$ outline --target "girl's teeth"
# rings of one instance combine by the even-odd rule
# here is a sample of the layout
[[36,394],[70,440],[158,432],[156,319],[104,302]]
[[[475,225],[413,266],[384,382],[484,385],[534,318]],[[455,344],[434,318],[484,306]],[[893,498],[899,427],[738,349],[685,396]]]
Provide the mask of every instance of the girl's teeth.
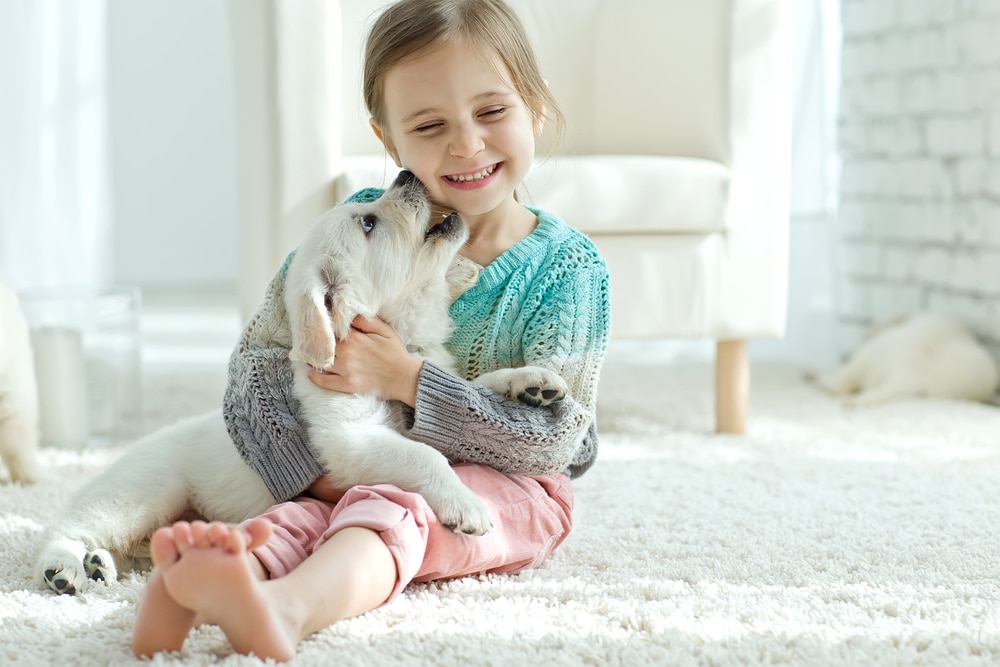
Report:
[[465,175],[450,176],[446,177],[453,182],[465,182],[481,180],[492,174],[495,169],[495,164],[478,173]]

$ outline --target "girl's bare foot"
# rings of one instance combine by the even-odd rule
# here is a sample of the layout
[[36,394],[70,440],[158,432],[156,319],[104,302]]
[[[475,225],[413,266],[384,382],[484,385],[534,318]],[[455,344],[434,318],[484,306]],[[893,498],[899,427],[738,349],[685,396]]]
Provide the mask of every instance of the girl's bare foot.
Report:
[[133,631],[132,646],[135,655],[141,657],[151,657],[154,653],[162,651],[180,651],[187,635],[194,624],[195,612],[176,603],[165,589],[161,569],[170,567],[179,557],[174,541],[173,527],[165,527],[157,530],[150,539],[150,548],[154,566],[138,606],[135,626]]
[[272,658],[280,662],[293,658],[299,638],[299,628],[291,623],[282,611],[286,607],[267,594],[249,551],[267,541],[273,532],[273,525],[265,519],[253,519],[239,528],[217,523],[175,523],[172,529],[174,551],[163,549],[164,557],[159,579],[173,604],[190,611],[192,624],[196,613],[200,621],[219,625],[236,651],[245,654],[252,653],[261,659]]
[[[137,616],[133,634],[132,647],[136,655],[151,657],[154,653],[162,651],[180,651],[190,630],[197,622],[196,611],[179,603],[171,596],[165,585],[164,574],[178,562],[182,552],[197,544],[207,547],[215,545],[225,548],[233,534],[241,533],[242,529],[215,523],[211,524],[179,522],[171,526],[158,529],[150,539],[150,549],[154,567],[137,610]],[[255,520],[248,525],[242,539],[246,549],[252,549],[266,542],[272,531],[270,523],[263,519],[259,523]]]

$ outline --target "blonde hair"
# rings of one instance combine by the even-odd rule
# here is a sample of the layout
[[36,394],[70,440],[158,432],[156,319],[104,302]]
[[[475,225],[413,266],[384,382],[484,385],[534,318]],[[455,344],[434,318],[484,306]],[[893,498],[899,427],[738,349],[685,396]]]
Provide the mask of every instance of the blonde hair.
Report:
[[386,9],[378,18],[368,34],[365,47],[363,73],[363,95],[367,110],[377,125],[384,127],[384,79],[389,69],[405,58],[446,40],[462,40],[471,45],[494,51],[506,67],[514,87],[536,120],[549,120],[555,127],[555,146],[564,132],[564,118],[542,75],[523,26],[516,14],[503,0],[400,0]]

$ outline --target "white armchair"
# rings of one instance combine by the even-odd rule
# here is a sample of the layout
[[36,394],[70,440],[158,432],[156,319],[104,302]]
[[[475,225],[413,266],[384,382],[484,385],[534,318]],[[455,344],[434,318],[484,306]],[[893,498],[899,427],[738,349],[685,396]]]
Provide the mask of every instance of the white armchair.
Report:
[[[747,339],[782,336],[786,308],[791,74],[788,0],[509,0],[521,16],[568,123],[566,142],[555,156],[540,160],[525,182],[520,199],[552,211],[591,237],[608,261],[612,280],[612,335],[615,339],[680,338],[716,340],[716,430],[740,434],[745,428],[749,383]],[[320,213],[362,187],[389,182],[397,172],[368,127],[359,81],[361,42],[371,19],[387,0],[230,0],[240,166],[243,307],[248,315],[255,308],[269,278]]]

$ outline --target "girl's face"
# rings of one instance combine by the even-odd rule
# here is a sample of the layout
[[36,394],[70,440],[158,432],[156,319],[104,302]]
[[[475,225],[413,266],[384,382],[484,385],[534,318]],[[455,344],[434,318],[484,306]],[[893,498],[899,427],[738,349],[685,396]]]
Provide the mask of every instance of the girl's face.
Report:
[[501,60],[460,43],[446,42],[420,54],[400,61],[387,72],[384,81],[384,127],[372,126],[398,165],[411,171],[426,185],[433,201],[441,207],[455,211],[472,220],[491,213],[504,214],[516,204],[512,194],[529,170],[534,156],[535,140],[542,128],[513,86]]

